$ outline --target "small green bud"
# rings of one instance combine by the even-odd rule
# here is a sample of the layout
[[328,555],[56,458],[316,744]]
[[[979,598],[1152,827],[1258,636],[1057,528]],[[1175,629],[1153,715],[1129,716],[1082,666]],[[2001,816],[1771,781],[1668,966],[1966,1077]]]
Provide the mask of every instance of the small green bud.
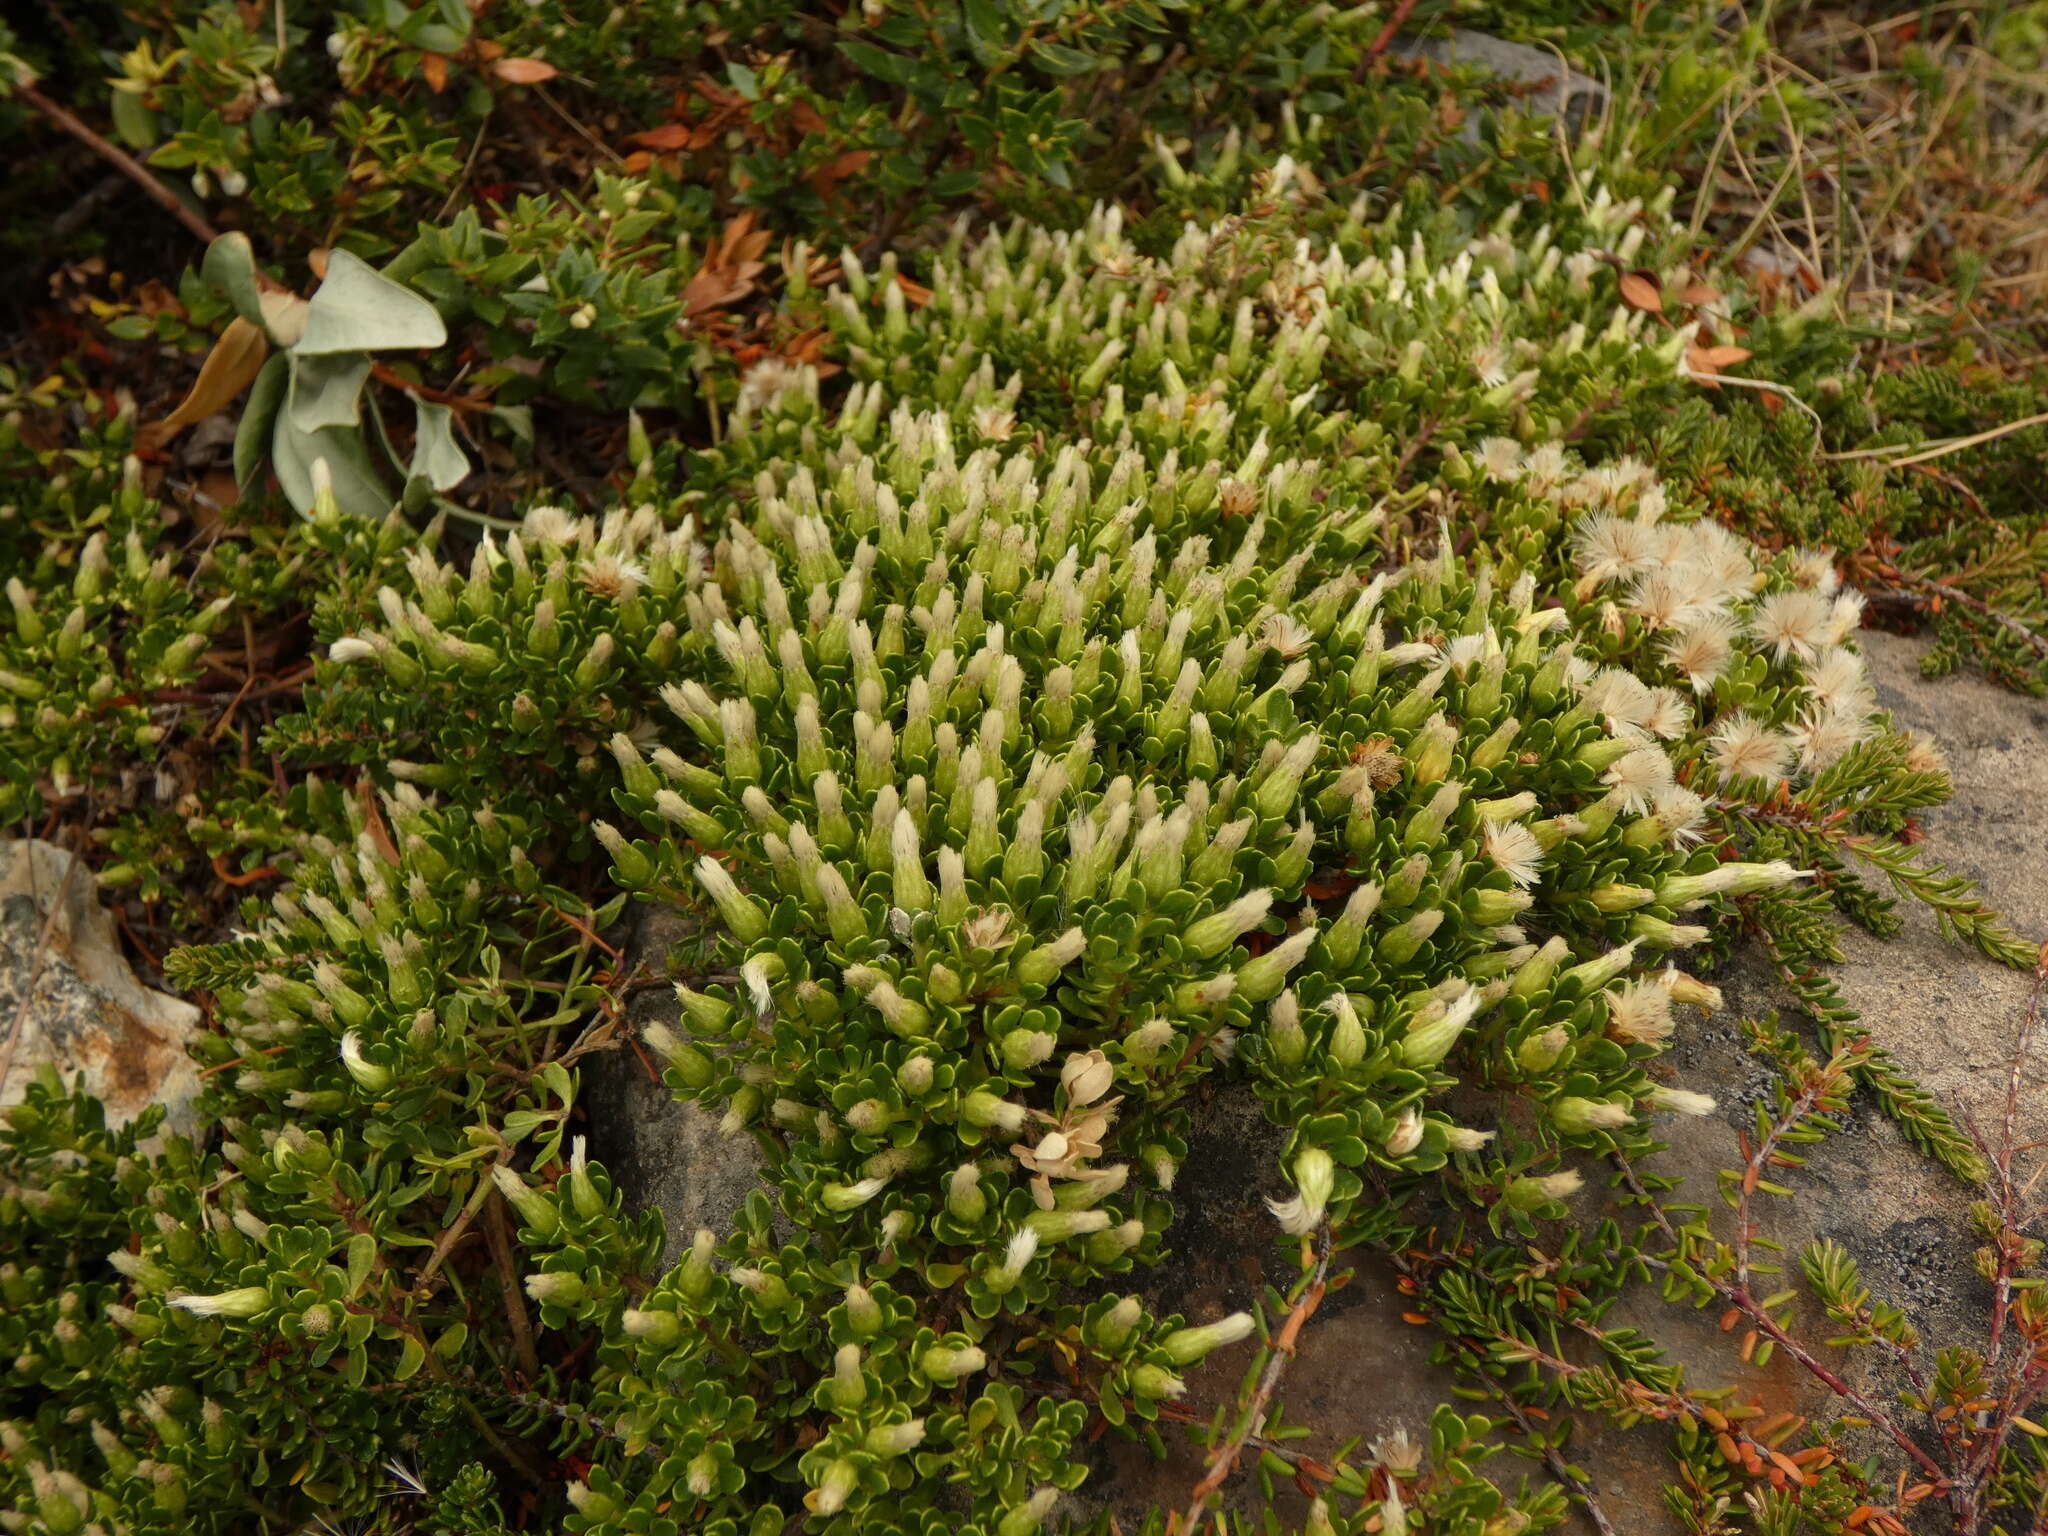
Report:
[[619,1514],[619,1505],[608,1496],[590,1488],[580,1480],[573,1480],[564,1486],[565,1496],[579,1515],[594,1522],[610,1521]]
[[1254,1320],[1248,1312],[1238,1312],[1212,1324],[1181,1329],[1169,1334],[1160,1341],[1160,1346],[1175,1366],[1198,1363],[1214,1350],[1244,1340],[1255,1332]]
[[954,1218],[965,1223],[979,1222],[988,1208],[987,1195],[980,1189],[980,1169],[975,1163],[966,1163],[955,1169],[949,1177],[947,1191],[947,1209]]
[[1640,743],[1625,738],[1613,737],[1598,737],[1589,742],[1574,755],[1574,761],[1595,771],[1604,770],[1632,751],[1638,750]]
[[1464,913],[1476,924],[1483,927],[1492,927],[1511,922],[1532,904],[1533,896],[1527,890],[1478,888],[1466,893],[1463,904]]
[[1177,1398],[1186,1392],[1186,1384],[1180,1377],[1160,1366],[1148,1363],[1139,1366],[1130,1374],[1133,1392],[1140,1398],[1155,1401]]
[[1057,1047],[1056,1038],[1048,1032],[1019,1028],[1006,1033],[1001,1043],[1000,1052],[1004,1065],[1009,1071],[1020,1074],[1048,1059]]
[[1146,1231],[1143,1221],[1134,1217],[1120,1224],[1108,1227],[1087,1236],[1083,1249],[1084,1257],[1089,1265],[1099,1269],[1113,1265],[1143,1242]]
[[1534,1214],[1554,1202],[1563,1200],[1578,1192],[1583,1185],[1583,1178],[1575,1171],[1568,1170],[1544,1176],[1521,1176],[1510,1181],[1503,1192],[1503,1200],[1514,1210]]
[[1285,1232],[1291,1235],[1305,1234],[1320,1226],[1326,1217],[1328,1203],[1334,1191],[1335,1163],[1329,1153],[1320,1147],[1304,1147],[1297,1155],[1293,1171],[1297,1193],[1285,1200],[1267,1202]]
[[1381,935],[1376,945],[1376,953],[1382,961],[1394,965],[1404,964],[1413,959],[1422,946],[1442,923],[1445,913],[1439,909],[1427,909],[1417,913],[1398,926]]
[[1268,887],[1239,897],[1228,906],[1194,922],[1183,932],[1183,949],[1196,959],[1208,959],[1220,954],[1235,944],[1241,935],[1258,925],[1265,917],[1273,902],[1274,892]]
[[1633,939],[1595,959],[1570,968],[1562,973],[1560,982],[1577,982],[1583,995],[1589,995],[1605,988],[1607,984],[1628,970],[1635,960],[1635,951],[1641,939]]
[[999,1130],[1013,1135],[1022,1130],[1029,1117],[1023,1106],[1014,1104],[984,1090],[975,1090],[962,1099],[959,1112],[961,1120],[971,1125]]
[[1631,1123],[1633,1116],[1628,1106],[1578,1097],[1563,1097],[1553,1102],[1549,1110],[1553,1124],[1565,1135],[1582,1135],[1597,1131],[1612,1131],[1621,1129]]
[[673,1349],[682,1337],[682,1323],[674,1313],[663,1311],[628,1309],[621,1316],[621,1326],[626,1335],[658,1349]]
[[986,1356],[980,1348],[972,1346],[957,1349],[933,1344],[920,1355],[917,1362],[920,1373],[939,1385],[951,1385],[984,1369],[987,1363]]
[[1057,1210],[1033,1211],[1026,1216],[1025,1225],[1043,1242],[1058,1242],[1103,1231],[1113,1223],[1110,1213],[1099,1209]]
[[1727,862],[1701,874],[1668,876],[1657,887],[1655,898],[1660,904],[1679,909],[1717,895],[1742,896],[1780,887],[1799,879],[1810,878],[1813,872],[1795,869],[1784,860],[1767,863]]
[[736,1266],[730,1272],[730,1278],[763,1307],[770,1310],[781,1310],[793,1305],[793,1298],[786,1283],[779,1274],[751,1266]]
[[1324,934],[1325,950],[1335,968],[1340,972],[1349,970],[1355,962],[1370,920],[1382,900],[1382,887],[1369,882],[1355,887],[1348,898],[1344,909],[1337,920]]
[[1236,993],[1250,1003],[1264,1002],[1278,995],[1285,984],[1287,976],[1305,957],[1318,938],[1320,929],[1312,922],[1286,938],[1265,953],[1245,962],[1236,972]]
[[1299,1021],[1299,1005],[1294,992],[1289,990],[1281,993],[1271,1005],[1266,1040],[1276,1063],[1287,1070],[1298,1067],[1306,1057],[1307,1039]]
[[869,1431],[865,1444],[868,1451],[879,1457],[890,1458],[905,1454],[921,1444],[926,1432],[925,1420],[912,1419],[907,1421],[877,1426]]
[[544,1237],[553,1237],[560,1228],[560,1216],[552,1200],[526,1183],[517,1172],[501,1163],[493,1166],[492,1177],[501,1193],[514,1207],[525,1224]]
[[586,1299],[589,1293],[583,1278],[578,1274],[566,1271],[537,1272],[526,1277],[524,1287],[531,1298],[538,1302],[570,1307]]
[[170,1304],[195,1315],[205,1317],[218,1316],[247,1320],[269,1309],[271,1302],[267,1287],[250,1286],[210,1295],[183,1295],[170,1298]]
[[359,1037],[353,1029],[343,1033],[339,1052],[341,1061],[351,1078],[361,1087],[371,1093],[387,1092],[395,1080],[395,1075],[389,1068],[377,1065],[363,1056]]
[[1124,1296],[1110,1309],[1095,1320],[1088,1328],[1089,1341],[1099,1350],[1108,1353],[1120,1351],[1129,1340],[1143,1316],[1142,1304],[1136,1296]]
[[1056,939],[1032,949],[1015,962],[1014,975],[1021,985],[1040,987],[1048,985],[1061,970],[1081,954],[1085,946],[1083,930],[1077,926],[1068,929]]
[[1614,914],[1640,907],[1658,899],[1658,892],[1645,887],[1616,882],[1612,882],[1584,893],[1585,899],[1602,913]]
[[1561,1060],[1570,1043],[1569,1033],[1561,1026],[1553,1025],[1526,1039],[1517,1050],[1516,1059],[1523,1070],[1533,1076],[1545,1075]]
[[754,900],[740,892],[728,871],[709,855],[700,858],[695,869],[696,877],[718,909],[723,920],[735,939],[742,944],[753,944],[767,933],[769,925],[767,915]]
[[653,859],[629,840],[609,822],[598,820],[592,823],[593,833],[612,858],[614,874],[620,884],[630,889],[641,890],[651,886],[656,879],[657,867]]
[[1339,991],[1328,999],[1323,1006],[1334,1018],[1328,1042],[1328,1053],[1332,1064],[1341,1070],[1356,1066],[1363,1060],[1368,1043],[1365,1030],[1351,995]]
[[1036,1489],[1026,1502],[1011,1509],[1003,1515],[997,1527],[996,1536],[1033,1536],[1040,1531],[1058,1503],[1059,1493],[1058,1488],[1047,1486]]
[[1441,1002],[1430,1005],[1410,1026],[1401,1044],[1400,1055],[1404,1065],[1419,1069],[1433,1068],[1441,1064],[1476,1011],[1480,1000],[1479,991],[1468,984],[1456,1001],[1447,1005]]
[[716,1063],[709,1054],[679,1037],[658,1022],[644,1025],[641,1032],[643,1041],[675,1069],[686,1088],[693,1092],[700,1092],[712,1082],[717,1074]]
[[1384,903],[1390,911],[1399,911],[1412,905],[1419,896],[1430,871],[1430,860],[1426,855],[1418,853],[1407,858],[1399,868],[1385,880],[1383,889]]
[[1525,998],[1538,995],[1551,985],[1560,962],[1569,956],[1569,946],[1561,936],[1553,936],[1515,971],[1510,987],[1510,995]]

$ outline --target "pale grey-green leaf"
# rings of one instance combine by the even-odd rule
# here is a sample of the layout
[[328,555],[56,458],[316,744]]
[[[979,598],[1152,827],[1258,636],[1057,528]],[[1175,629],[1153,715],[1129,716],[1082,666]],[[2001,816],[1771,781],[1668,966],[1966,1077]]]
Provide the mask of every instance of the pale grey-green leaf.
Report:
[[307,435],[332,427],[356,427],[360,426],[361,391],[371,369],[368,357],[358,353],[322,354],[308,357],[291,354],[291,381],[288,406],[294,427]]
[[265,325],[253,248],[247,234],[231,231],[215,239],[208,247],[202,262],[202,276],[207,283],[225,295],[241,317],[260,327]]
[[417,424],[415,448],[409,468],[409,475],[424,477],[437,491],[449,491],[469,475],[471,466],[454,433],[454,411],[448,406],[416,398]]
[[384,276],[347,251],[337,248],[330,253],[326,276],[312,297],[305,331],[293,350],[301,355],[440,347],[447,341],[445,326],[432,304],[416,292]]

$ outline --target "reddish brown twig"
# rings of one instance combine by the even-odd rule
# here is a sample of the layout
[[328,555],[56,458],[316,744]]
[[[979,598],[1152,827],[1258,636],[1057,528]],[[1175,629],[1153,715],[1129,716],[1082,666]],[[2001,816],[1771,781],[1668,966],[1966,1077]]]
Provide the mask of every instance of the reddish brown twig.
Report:
[[14,95],[58,127],[83,143],[133,181],[155,202],[174,217],[200,241],[210,244],[220,233],[203,217],[186,206],[140,162],[93,130],[67,109],[42,93],[32,85],[17,84]]
[[1249,1403],[1238,1417],[1237,1424],[1229,1438],[1211,1454],[1203,1476],[1193,1489],[1189,1506],[1169,1527],[1170,1536],[1196,1536],[1209,1500],[1228,1479],[1247,1443],[1261,1432],[1267,1408],[1296,1349],[1299,1334],[1326,1294],[1329,1268],[1335,1248],[1333,1234],[1326,1225],[1317,1236],[1317,1262],[1270,1346],[1271,1355]]
[[1418,0],[1401,0],[1379,33],[1367,47],[1360,66],[1361,70],[1387,50],[1416,7]]
[[220,882],[232,887],[245,887],[263,880],[277,877],[279,871],[273,866],[266,863],[251,871],[239,875],[231,873],[227,868],[224,854],[215,854],[211,862],[212,868]]

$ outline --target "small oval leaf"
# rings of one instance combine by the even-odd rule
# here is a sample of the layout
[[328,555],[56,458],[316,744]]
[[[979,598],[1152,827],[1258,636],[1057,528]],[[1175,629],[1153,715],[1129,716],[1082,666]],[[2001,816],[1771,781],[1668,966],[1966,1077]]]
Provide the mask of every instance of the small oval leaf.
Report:
[[490,67],[493,74],[510,84],[529,85],[543,83],[556,77],[557,69],[543,60],[530,57],[499,58]]
[[1660,284],[1655,274],[1645,270],[1634,270],[1623,274],[1620,279],[1620,294],[1624,303],[1635,310],[1652,313],[1661,313],[1664,308]]

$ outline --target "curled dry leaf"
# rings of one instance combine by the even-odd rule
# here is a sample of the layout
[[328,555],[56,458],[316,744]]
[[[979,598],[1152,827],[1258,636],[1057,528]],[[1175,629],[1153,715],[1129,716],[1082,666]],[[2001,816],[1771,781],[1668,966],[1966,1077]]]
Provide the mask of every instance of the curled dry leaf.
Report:
[[756,276],[766,268],[761,258],[769,243],[769,232],[754,228],[754,213],[750,209],[730,221],[720,237],[707,250],[697,273],[686,283],[683,292],[683,320],[687,322],[703,314],[732,304],[752,293]]
[[1663,313],[1663,302],[1660,283],[1654,273],[1639,269],[1624,273],[1619,280],[1620,295],[1624,303],[1635,310],[1652,313]]
[[268,342],[261,328],[238,316],[224,330],[209,353],[192,388],[182,402],[161,421],[149,424],[139,435],[139,447],[152,452],[167,443],[180,432],[231,404],[254,378],[268,356]]

